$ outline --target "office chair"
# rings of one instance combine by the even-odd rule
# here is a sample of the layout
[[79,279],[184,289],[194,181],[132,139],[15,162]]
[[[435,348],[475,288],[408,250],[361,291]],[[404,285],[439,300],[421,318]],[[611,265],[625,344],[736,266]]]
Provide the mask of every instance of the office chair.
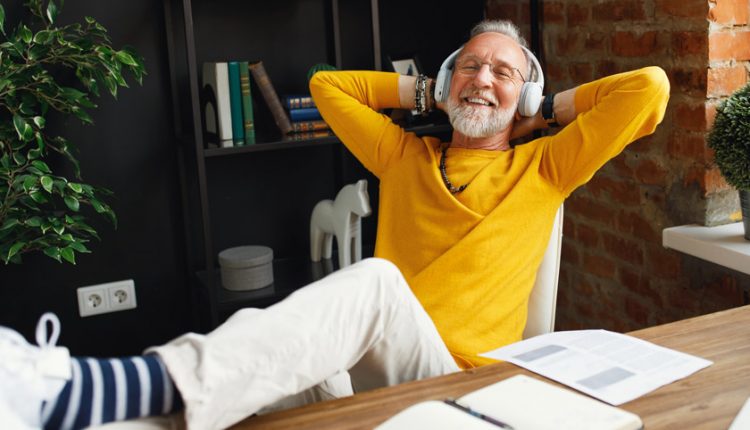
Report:
[[536,280],[529,299],[527,322],[523,334],[524,339],[554,331],[555,315],[562,239],[563,219],[563,206],[560,206],[556,214],[549,242],[537,273]]

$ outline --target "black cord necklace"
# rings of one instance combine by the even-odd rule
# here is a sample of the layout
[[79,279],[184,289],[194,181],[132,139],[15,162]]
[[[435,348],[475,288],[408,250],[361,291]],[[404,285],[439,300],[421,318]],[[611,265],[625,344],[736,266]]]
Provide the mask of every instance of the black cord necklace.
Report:
[[440,172],[444,183],[447,188],[451,194],[456,194],[461,192],[466,189],[469,183],[462,185],[457,188],[453,186],[448,177],[446,169],[445,161],[447,157],[446,153],[449,145],[443,145],[441,151],[441,157],[439,167]]

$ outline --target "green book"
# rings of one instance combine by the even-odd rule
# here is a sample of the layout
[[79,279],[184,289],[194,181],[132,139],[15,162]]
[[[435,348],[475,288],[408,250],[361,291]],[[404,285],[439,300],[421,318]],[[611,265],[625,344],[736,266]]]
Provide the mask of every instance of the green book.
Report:
[[244,139],[246,144],[255,144],[255,139],[254,116],[253,112],[252,99],[250,84],[250,76],[249,65],[247,61],[239,62],[239,69],[241,89],[241,94],[243,118]]
[[228,65],[229,88],[230,98],[232,125],[232,132],[233,140],[236,145],[244,145],[244,131],[243,122],[242,101],[240,77],[240,63],[232,60]]

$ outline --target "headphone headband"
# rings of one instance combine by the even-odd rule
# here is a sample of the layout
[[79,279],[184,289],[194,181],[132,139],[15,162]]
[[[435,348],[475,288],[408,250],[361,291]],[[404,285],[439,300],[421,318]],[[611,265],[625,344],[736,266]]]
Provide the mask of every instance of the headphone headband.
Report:
[[[538,110],[542,100],[542,93],[544,85],[544,77],[540,64],[534,54],[528,48],[521,46],[528,61],[531,63],[529,80],[524,82],[519,96],[518,111],[521,115],[527,117],[534,116]],[[446,102],[449,96],[450,84],[457,57],[461,52],[464,47],[463,45],[444,60],[437,75],[435,89],[435,100],[438,102]]]

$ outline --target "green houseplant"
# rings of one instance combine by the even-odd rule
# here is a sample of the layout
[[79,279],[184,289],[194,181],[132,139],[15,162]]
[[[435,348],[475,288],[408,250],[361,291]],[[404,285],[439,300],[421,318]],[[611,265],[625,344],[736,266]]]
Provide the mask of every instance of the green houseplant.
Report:
[[32,252],[42,252],[53,259],[75,263],[75,254],[89,252],[85,243],[98,236],[94,228],[87,224],[84,212],[92,210],[104,216],[116,225],[115,213],[105,201],[110,191],[83,182],[73,143],[45,127],[48,117],[72,115],[85,123],[93,123],[87,111],[97,106],[91,100],[105,90],[116,98],[118,87],[127,87],[126,72],[140,84],[145,73],[142,58],[129,49],[113,49],[106,29],[92,18],[86,17],[83,23],[58,25],[57,18],[64,1],[27,0],[24,4],[28,10],[26,22],[19,22],[12,30],[5,20],[5,10],[0,3],[0,119],[0,238],[0,259],[6,263],[21,263],[21,255]]
[[739,191],[745,232],[744,238],[750,241],[750,83],[735,92],[718,106],[715,121],[708,137],[708,144],[715,152],[715,162],[727,182]]

